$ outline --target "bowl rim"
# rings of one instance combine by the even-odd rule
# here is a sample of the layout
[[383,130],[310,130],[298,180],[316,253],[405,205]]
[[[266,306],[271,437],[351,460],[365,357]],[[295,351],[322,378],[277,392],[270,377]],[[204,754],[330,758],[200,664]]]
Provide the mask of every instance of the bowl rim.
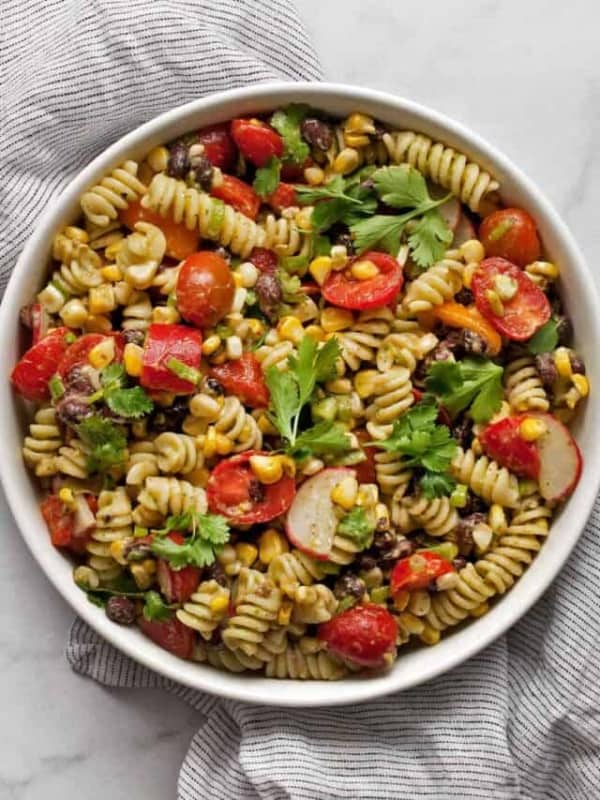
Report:
[[[431,680],[480,652],[519,620],[541,596],[564,565],[583,530],[600,485],[600,447],[590,460],[577,490],[577,502],[568,502],[570,529],[557,540],[552,557],[543,559],[543,551],[511,590],[495,604],[485,618],[474,620],[444,639],[433,649],[419,652],[438,653],[439,658],[423,658],[428,668],[402,668],[402,653],[392,669],[378,675],[333,682],[280,680],[223,672],[199,663],[181,661],[136,632],[113,625],[72,582],[68,587],[59,573],[58,564],[47,539],[40,545],[41,515],[23,502],[25,465],[15,470],[12,458],[0,458],[0,480],[20,533],[43,572],[76,613],[102,637],[131,658],[167,678],[208,694],[254,703],[295,707],[329,706],[366,701]],[[382,110],[421,118],[424,133],[430,127],[443,130],[445,139],[463,148],[495,173],[501,172],[530,199],[558,240],[578,281],[587,283],[583,308],[599,307],[597,291],[590,272],[576,242],[557,212],[536,185],[502,153],[466,126],[420,103],[385,92],[342,83],[277,81],[210,94],[167,111],[136,128],[105,149],[76,176],[40,216],[12,272],[0,308],[0,330],[14,330],[19,297],[30,280],[27,265],[36,252],[47,247],[58,222],[67,219],[85,188],[136,149],[148,149],[163,129],[179,125],[191,115],[207,114],[214,122],[218,106],[241,103],[249,108],[255,103],[274,108],[281,104],[306,101],[324,109],[337,99],[365,106],[381,106]],[[7,384],[0,387],[0,433],[18,403]],[[586,339],[600,341],[600,319],[588,313]],[[9,336],[0,341],[0,358],[10,364]],[[593,406],[587,409],[596,430],[600,434],[600,415]],[[537,581],[527,579],[532,570],[536,573]]]

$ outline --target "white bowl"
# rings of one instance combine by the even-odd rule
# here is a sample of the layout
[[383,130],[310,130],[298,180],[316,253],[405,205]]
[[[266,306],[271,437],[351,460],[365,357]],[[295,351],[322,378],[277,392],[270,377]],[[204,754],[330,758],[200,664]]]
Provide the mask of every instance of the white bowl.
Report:
[[600,360],[597,344],[600,340],[599,304],[592,277],[572,236],[544,196],[518,168],[486,142],[460,124],[413,102],[380,92],[343,85],[308,83],[277,83],[215,94],[160,115],[119,140],[93,161],[45,211],[16,264],[0,309],[0,363],[4,363],[6,378],[0,385],[0,439],[7,446],[0,464],[0,476],[10,506],[25,541],[46,575],[77,613],[103,637],[131,657],[164,676],[196,689],[239,700],[289,706],[331,705],[362,701],[412,686],[435,677],[477,653],[516,622],[540,597],[564,564],[581,533],[598,490],[600,475],[600,406],[593,398],[577,419],[576,432],[585,460],[583,475],[577,489],[554,522],[550,536],[528,571],[486,616],[445,637],[438,646],[400,653],[394,668],[371,677],[356,677],[337,682],[283,681],[256,676],[232,674],[176,658],[134,630],[115,625],[73,584],[70,561],[52,546],[38,508],[38,489],[22,463],[21,449],[25,420],[22,404],[13,396],[7,374],[20,355],[19,308],[30,300],[43,282],[53,234],[77,216],[79,198],[86,188],[127,157],[139,158],[154,146],[201,126],[254,112],[263,112],[291,102],[304,102],[341,116],[358,108],[395,127],[420,131],[466,152],[500,180],[503,202],[526,208],[537,221],[545,246],[552,257],[561,267],[563,297],[575,327],[577,350],[583,355],[593,387],[599,386]]

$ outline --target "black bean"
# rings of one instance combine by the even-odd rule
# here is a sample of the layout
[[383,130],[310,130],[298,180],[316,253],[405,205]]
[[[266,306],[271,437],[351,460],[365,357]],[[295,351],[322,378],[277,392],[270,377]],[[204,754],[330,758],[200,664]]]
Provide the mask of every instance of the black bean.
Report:
[[576,374],[581,374],[585,375],[586,371],[584,363],[578,355],[574,354],[569,355],[572,372]]
[[474,300],[473,294],[469,288],[463,287],[459,291],[455,296],[455,300],[459,303],[466,306],[473,304]]
[[454,437],[462,448],[467,448],[471,442],[473,422],[470,418],[464,416],[452,424],[452,433]]
[[368,572],[370,570],[376,567],[378,562],[376,557],[367,553],[363,553],[358,559],[358,567],[360,571]]
[[459,571],[466,566],[467,562],[465,558],[460,556],[456,558],[455,558],[452,563],[456,570]]
[[205,386],[208,393],[217,396],[223,395],[225,391],[223,386],[217,379],[212,377],[208,377],[205,382]]
[[301,133],[306,142],[317,149],[323,151],[328,150],[332,143],[333,139],[333,131],[330,125],[316,118],[306,118],[301,125]]
[[33,305],[29,304],[22,307],[19,312],[19,317],[21,324],[30,329],[32,328],[32,306]]
[[154,433],[159,433],[178,430],[189,412],[188,402],[186,398],[182,397],[177,397],[171,406],[157,409],[150,420],[150,427]]
[[465,506],[460,509],[461,514],[466,517],[470,516],[471,514],[480,513],[485,514],[487,507],[484,501],[479,497],[471,492],[467,492],[467,500]]
[[373,547],[376,549],[385,551],[393,548],[397,542],[397,537],[391,530],[384,530],[375,534],[373,542]]
[[487,515],[481,512],[476,512],[461,518],[454,532],[456,538],[456,542],[460,555],[466,556],[471,553],[473,546],[473,531],[477,525],[487,521]]
[[459,334],[459,347],[465,354],[478,355],[485,355],[488,349],[485,341],[479,334],[467,329],[462,329]]
[[126,343],[132,343],[138,345],[143,345],[145,339],[145,335],[143,331],[135,329],[126,329],[121,331]]
[[205,580],[214,580],[220,585],[225,587],[228,586],[228,580],[225,572],[222,566],[219,562],[215,561],[214,563],[207,568],[205,575]]
[[379,566],[384,566],[386,562],[393,562],[411,555],[415,548],[415,546],[413,542],[407,539],[397,539],[392,547],[382,552],[378,561]]
[[262,312],[271,322],[276,322],[278,315],[279,307],[283,299],[283,293],[281,285],[276,275],[269,273],[261,273],[255,285],[255,289],[258,299],[259,308]]
[[194,160],[194,165],[192,170],[196,182],[206,191],[210,191],[212,185],[214,173],[214,169],[210,161],[204,156],[200,156]]
[[346,573],[338,578],[334,586],[334,594],[338,599],[342,599],[346,597],[351,597],[359,599],[364,595],[366,588],[365,582],[359,577],[352,573]]
[[174,143],[170,151],[167,167],[167,174],[172,177],[181,179],[185,177],[189,169],[189,163],[188,146],[181,141]]
[[561,314],[555,318],[556,320],[556,329],[558,337],[558,343],[563,346],[569,345],[572,339],[573,333],[572,323],[569,318]]
[[558,371],[552,354],[547,352],[535,355],[535,366],[538,373],[543,384],[547,389],[551,388],[558,378]]
[[78,393],[85,394],[92,394],[94,391],[94,387],[92,384],[89,373],[82,365],[74,365],[67,375],[65,381],[65,387],[67,391],[71,390]]
[[64,424],[73,427],[77,425],[84,419],[94,414],[92,406],[87,401],[87,396],[79,393],[69,393],[64,395],[56,404],[56,411],[58,419]]
[[134,624],[136,617],[136,608],[134,603],[130,598],[119,596],[111,596],[107,602],[105,611],[108,618],[112,621],[120,625],[128,626]]

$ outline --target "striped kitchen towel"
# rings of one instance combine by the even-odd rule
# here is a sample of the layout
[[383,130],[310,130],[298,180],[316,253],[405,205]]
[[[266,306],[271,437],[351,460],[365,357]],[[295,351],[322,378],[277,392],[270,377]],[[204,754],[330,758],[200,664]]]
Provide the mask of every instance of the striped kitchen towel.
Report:
[[[600,585],[600,507],[598,503],[583,537],[558,580],[526,618],[484,652],[448,674],[405,693],[349,708],[280,710],[217,699],[174,684],[123,656],[79,620],[73,624],[66,657],[76,671],[112,687],[164,687],[199,711],[199,727],[180,771],[178,800],[326,800],[396,800],[468,798],[478,800],[595,800],[600,797],[600,617],[597,598]],[[0,256],[0,277],[5,280],[39,213],[89,160],[126,131],[166,109],[211,91],[275,79],[319,79],[319,63],[293,7],[286,0],[37,0],[4,0],[2,7],[3,125],[0,134],[0,215],[3,247]]]

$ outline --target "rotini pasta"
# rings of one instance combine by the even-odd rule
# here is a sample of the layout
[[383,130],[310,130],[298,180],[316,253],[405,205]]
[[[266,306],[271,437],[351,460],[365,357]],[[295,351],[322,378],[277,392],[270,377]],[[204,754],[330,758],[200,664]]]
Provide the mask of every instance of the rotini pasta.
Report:
[[547,411],[549,407],[547,395],[535,365],[533,358],[527,356],[512,361],[505,367],[504,380],[507,401],[515,412],[532,411]]
[[117,219],[118,212],[128,207],[130,203],[138,200],[146,192],[146,187],[137,178],[138,164],[130,159],[116,168],[96,185],[82,195],[81,206],[83,213],[90,223],[105,228],[110,225],[111,221]]

